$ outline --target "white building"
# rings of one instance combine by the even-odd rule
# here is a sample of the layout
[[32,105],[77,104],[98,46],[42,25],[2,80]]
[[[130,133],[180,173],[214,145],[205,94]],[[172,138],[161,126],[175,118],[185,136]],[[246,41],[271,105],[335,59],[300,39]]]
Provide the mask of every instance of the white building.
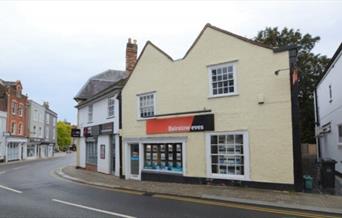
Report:
[[38,149],[40,144],[43,140],[44,134],[44,120],[45,108],[41,105],[37,103],[32,100],[29,100],[29,141],[27,147],[27,159],[34,159],[38,157],[39,157]]
[[6,131],[6,125],[7,113],[3,111],[0,111],[0,161],[4,161],[6,149],[6,143],[4,134]]
[[119,109],[120,107],[119,98],[127,73],[123,71],[108,70],[89,79],[87,83],[84,85],[75,98],[78,103],[76,107],[78,110],[78,127],[81,131],[81,136],[79,142],[79,149],[76,151],[79,152],[79,157],[78,166],[89,170],[96,171],[107,174],[120,175],[120,150],[119,146],[120,142],[119,131]]
[[318,145],[319,157],[324,159],[329,158],[337,161],[335,166],[338,173],[342,174],[342,57],[341,59],[342,51],[342,43],[341,43],[326,69],[325,73],[323,77],[316,87],[315,94],[316,129],[317,143]]

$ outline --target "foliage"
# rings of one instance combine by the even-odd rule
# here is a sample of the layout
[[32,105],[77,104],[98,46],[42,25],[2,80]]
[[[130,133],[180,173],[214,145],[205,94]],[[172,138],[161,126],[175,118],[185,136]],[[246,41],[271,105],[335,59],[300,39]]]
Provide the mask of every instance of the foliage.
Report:
[[59,149],[64,151],[68,149],[68,148],[71,143],[71,126],[69,123],[62,121],[58,121],[57,124],[57,141],[59,148]]
[[330,60],[326,57],[319,54],[315,54],[311,51],[320,40],[319,36],[314,37],[307,33],[303,35],[299,30],[296,30],[285,28],[280,31],[277,27],[268,27],[263,30],[259,31],[255,39],[257,41],[273,47],[281,47],[294,44],[300,46],[298,53],[298,61],[297,66],[300,72],[299,89],[299,95],[298,97],[300,109],[301,137],[301,141],[304,143],[315,143],[315,135],[314,128],[315,124],[314,109],[314,102],[313,93],[317,83],[323,75],[324,70]]

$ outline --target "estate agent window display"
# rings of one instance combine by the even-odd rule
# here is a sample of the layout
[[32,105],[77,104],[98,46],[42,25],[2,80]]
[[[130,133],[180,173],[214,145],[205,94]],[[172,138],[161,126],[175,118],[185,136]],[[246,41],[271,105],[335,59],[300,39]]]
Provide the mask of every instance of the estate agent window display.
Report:
[[171,172],[181,173],[183,171],[182,156],[182,143],[150,143],[148,144],[144,144],[144,169],[151,170]]

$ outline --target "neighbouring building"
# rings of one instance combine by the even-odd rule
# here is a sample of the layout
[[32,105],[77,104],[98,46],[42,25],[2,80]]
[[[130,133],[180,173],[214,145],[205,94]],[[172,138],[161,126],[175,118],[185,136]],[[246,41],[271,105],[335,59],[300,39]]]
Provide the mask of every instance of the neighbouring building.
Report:
[[6,128],[7,112],[1,110],[1,107],[0,110],[0,162],[4,161],[5,159],[5,150],[6,152],[5,145],[6,145],[5,136]]
[[26,155],[28,131],[28,126],[27,111],[28,103],[27,96],[22,94],[22,86],[20,81],[16,81],[16,82],[0,80],[0,99],[1,109],[7,113],[6,130],[3,134],[5,137],[5,157],[6,161],[22,160],[26,159]]
[[318,148],[318,154],[319,158],[328,159],[332,159],[336,161],[336,165],[335,166],[337,173],[342,174],[342,56],[342,42],[333,56],[324,73],[324,75],[317,85],[315,91],[316,136]]
[[39,147],[38,151],[39,157],[43,158],[52,157],[54,154],[54,149],[57,144],[57,113],[51,110],[48,102],[44,102],[43,105],[44,109],[44,131],[43,129],[44,134],[43,139]]
[[283,48],[272,48],[207,24],[182,59],[175,60],[149,41],[145,45],[131,74],[122,91],[122,127],[121,134],[123,138],[123,173],[126,179],[168,181],[200,183],[238,184],[259,187],[267,187],[283,189],[293,188],[302,189],[301,177],[297,95],[298,87],[298,75],[295,69],[297,49],[294,45]]
[[118,176],[122,175],[122,171],[120,162],[122,150],[121,147],[121,138],[119,134],[119,130],[121,121],[120,113],[121,105],[121,91],[126,79],[133,68],[136,61],[137,53],[137,45],[135,40],[133,44],[129,38],[126,49],[126,71],[108,70],[90,78],[74,98],[77,102],[78,116],[78,127],[80,131],[79,145],[77,149],[78,157],[77,165],[82,168],[107,174]]
[[30,159],[38,158],[39,156],[39,147],[42,142],[44,139],[44,130],[45,124],[44,120],[45,112],[45,107],[32,100],[29,100],[29,138],[27,148],[27,158]]

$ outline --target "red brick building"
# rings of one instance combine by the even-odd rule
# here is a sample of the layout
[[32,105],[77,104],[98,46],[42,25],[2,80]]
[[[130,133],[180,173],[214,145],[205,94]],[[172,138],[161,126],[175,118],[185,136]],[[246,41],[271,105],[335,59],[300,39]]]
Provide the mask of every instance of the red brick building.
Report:
[[5,142],[6,150],[6,160],[8,161],[24,159],[26,158],[27,138],[29,133],[28,128],[28,97],[22,94],[22,86],[20,81],[13,82],[11,81],[5,81],[1,80],[0,103],[0,110],[7,112],[6,133],[6,144]]

